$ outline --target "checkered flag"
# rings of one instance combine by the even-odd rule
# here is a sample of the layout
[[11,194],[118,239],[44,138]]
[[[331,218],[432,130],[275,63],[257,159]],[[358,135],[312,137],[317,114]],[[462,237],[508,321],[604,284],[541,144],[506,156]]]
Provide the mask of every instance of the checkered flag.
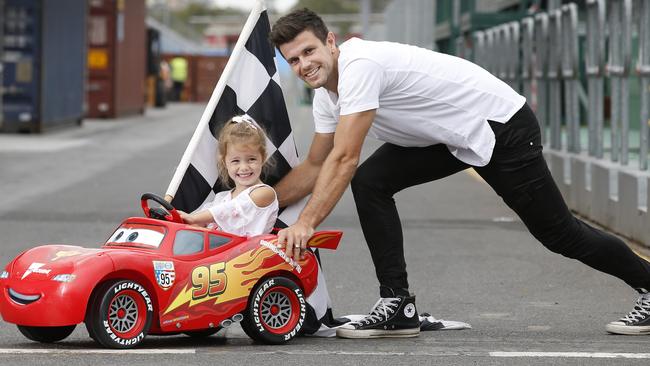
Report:
[[[174,207],[186,212],[192,212],[206,202],[211,202],[217,193],[226,189],[218,178],[216,153],[218,141],[216,137],[224,122],[236,115],[248,114],[267,132],[267,151],[274,164],[273,168],[261,179],[267,184],[273,186],[299,162],[293,136],[276,66],[274,49],[268,39],[270,27],[264,1],[258,0],[247,21],[202,116],[168,188],[166,194],[174,198],[170,201]],[[307,299],[316,320],[332,313],[328,310],[330,301],[322,271],[319,271],[318,286],[312,295]],[[305,199],[282,210],[276,223],[276,227],[285,227],[295,222],[306,201]]]
[[[268,40],[270,26],[267,13],[261,1],[250,15],[220,79],[211,97],[166,194],[173,197],[172,205],[178,209],[191,213],[205,202],[211,202],[215,194],[227,188],[218,178],[216,152],[218,143],[216,137],[224,122],[236,115],[249,114],[267,133],[267,151],[274,164],[273,168],[262,178],[265,183],[273,186],[294,166],[299,162],[277,70],[274,49]],[[281,211],[275,227],[285,227],[295,221],[304,204],[302,201]]]

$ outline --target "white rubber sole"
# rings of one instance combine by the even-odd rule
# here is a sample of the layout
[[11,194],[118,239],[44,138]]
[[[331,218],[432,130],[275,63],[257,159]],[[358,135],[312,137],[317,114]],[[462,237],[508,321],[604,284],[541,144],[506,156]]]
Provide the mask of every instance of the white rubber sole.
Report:
[[622,323],[618,324],[614,323],[610,323],[605,326],[606,330],[607,331],[614,334],[629,335],[650,335],[650,326],[627,326]]
[[380,338],[396,338],[417,337],[420,332],[419,328],[392,330],[371,329],[369,330],[343,329],[339,328],[336,332],[337,337],[344,338],[357,339]]

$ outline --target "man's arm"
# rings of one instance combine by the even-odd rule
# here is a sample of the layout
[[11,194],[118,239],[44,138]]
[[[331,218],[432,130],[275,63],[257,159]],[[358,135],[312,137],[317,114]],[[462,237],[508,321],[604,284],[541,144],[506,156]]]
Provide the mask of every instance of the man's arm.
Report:
[[295,223],[289,227],[279,232],[278,243],[286,245],[286,254],[290,257],[298,257],[306,247],[306,242],[313,234],[314,228],[326,218],[340,199],[353,177],[360,159],[360,155],[364,140],[373,121],[376,113],[375,109],[341,117],[334,136],[333,147],[320,170],[311,198]]
[[334,133],[326,134],[316,133],[312,141],[306,160],[295,167],[276,184],[274,188],[278,197],[280,207],[284,207],[294,203],[312,193],[315,183],[321,168],[325,160],[332,149],[334,142]]

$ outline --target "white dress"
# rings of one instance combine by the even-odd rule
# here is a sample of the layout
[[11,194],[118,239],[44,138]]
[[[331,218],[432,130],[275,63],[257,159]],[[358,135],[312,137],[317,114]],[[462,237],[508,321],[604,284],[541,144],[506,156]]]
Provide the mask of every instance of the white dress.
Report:
[[278,201],[276,196],[273,202],[265,207],[260,207],[255,204],[250,196],[250,192],[256,188],[268,185],[262,184],[249,187],[233,198],[232,191],[223,191],[216,194],[213,201],[205,204],[195,211],[208,210],[213,215],[214,223],[207,226],[211,228],[216,228],[222,231],[233,234],[248,237],[268,233],[273,229],[278,215]]

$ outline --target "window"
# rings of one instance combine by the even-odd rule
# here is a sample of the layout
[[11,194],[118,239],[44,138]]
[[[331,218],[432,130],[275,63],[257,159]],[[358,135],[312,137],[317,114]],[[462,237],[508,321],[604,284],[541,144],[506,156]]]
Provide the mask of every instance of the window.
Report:
[[161,226],[150,225],[146,224],[137,224],[127,223],[120,226],[111,236],[107,241],[105,245],[118,246],[131,246],[157,248],[160,246],[165,235],[165,228]]
[[177,232],[174,243],[173,250],[173,255],[187,255],[199,253],[203,251],[204,245],[204,234],[200,232],[193,231],[187,230],[182,230]]
[[211,250],[219,247],[230,242],[231,238],[228,237],[211,234],[210,233],[209,240],[209,249]]

